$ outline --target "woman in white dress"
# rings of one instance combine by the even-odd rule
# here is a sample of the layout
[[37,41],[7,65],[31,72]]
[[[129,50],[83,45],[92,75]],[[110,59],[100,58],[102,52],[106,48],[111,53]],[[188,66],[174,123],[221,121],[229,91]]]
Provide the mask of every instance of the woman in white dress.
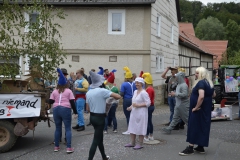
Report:
[[[131,111],[130,119],[128,129],[129,134],[130,132],[131,141],[132,142],[124,146],[126,147],[133,147],[133,149],[139,149],[143,148],[143,143],[144,135],[146,134],[148,121],[148,108],[150,105],[150,99],[148,94],[143,88],[144,82],[143,78],[139,77],[138,76],[135,80],[135,82],[137,90],[134,91],[134,94],[132,100],[132,105],[126,109],[130,111]],[[136,135],[140,136],[139,137],[140,144],[136,144],[135,146],[136,139]]]

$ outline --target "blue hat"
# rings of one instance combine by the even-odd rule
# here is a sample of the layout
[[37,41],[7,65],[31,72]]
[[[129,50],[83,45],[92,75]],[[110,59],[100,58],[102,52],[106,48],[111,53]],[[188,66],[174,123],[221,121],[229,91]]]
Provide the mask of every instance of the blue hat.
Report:
[[103,75],[104,73],[104,69],[101,67],[99,67],[100,71],[96,74]]
[[67,81],[60,68],[57,68],[57,73],[58,71],[59,75],[58,85],[66,85],[67,83]]

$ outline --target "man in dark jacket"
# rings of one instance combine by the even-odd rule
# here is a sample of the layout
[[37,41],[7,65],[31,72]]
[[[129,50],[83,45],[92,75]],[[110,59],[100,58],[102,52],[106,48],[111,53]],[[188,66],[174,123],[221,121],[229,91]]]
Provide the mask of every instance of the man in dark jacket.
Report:
[[83,76],[88,82],[88,77],[85,73],[85,72],[84,68],[81,68],[81,69],[83,72]]

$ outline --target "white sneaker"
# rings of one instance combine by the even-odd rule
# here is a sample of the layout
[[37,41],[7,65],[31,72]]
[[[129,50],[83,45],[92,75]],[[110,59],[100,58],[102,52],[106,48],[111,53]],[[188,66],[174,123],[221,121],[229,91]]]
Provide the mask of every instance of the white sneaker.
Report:
[[130,134],[127,130],[126,132],[122,132],[123,135],[129,135]]
[[115,130],[113,130],[114,133],[118,133],[117,132],[116,128]]
[[147,141],[148,143],[149,139],[149,138],[144,137],[144,141]]
[[150,136],[147,138],[151,141],[155,140],[154,139],[152,135],[152,137]]
[[104,132],[104,134],[107,134],[108,133],[105,129]]

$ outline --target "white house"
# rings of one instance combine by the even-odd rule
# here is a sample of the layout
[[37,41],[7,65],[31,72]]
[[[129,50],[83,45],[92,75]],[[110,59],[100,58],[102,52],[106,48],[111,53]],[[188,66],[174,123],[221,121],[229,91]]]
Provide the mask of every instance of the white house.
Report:
[[[70,72],[74,72],[84,66],[86,73],[94,68],[97,72],[99,66],[110,70],[117,69],[115,82],[119,87],[124,79],[124,74],[123,67],[128,66],[132,72],[138,74],[142,71],[152,73],[154,84],[156,91],[156,104],[163,103],[164,81],[160,76],[167,66],[179,66],[179,60],[178,56],[179,52],[178,42],[179,34],[178,24],[179,14],[179,4],[178,0],[48,0],[46,2],[62,9],[67,15],[66,19],[57,22],[63,27],[59,30],[62,36],[62,47],[68,54],[67,58],[64,65],[60,66],[65,68]],[[28,69],[28,65],[21,63],[22,79]],[[29,15],[25,13],[26,21],[30,19],[34,19],[38,14],[37,12]],[[29,32],[25,27],[24,32]],[[68,68],[70,64],[72,67]]]

